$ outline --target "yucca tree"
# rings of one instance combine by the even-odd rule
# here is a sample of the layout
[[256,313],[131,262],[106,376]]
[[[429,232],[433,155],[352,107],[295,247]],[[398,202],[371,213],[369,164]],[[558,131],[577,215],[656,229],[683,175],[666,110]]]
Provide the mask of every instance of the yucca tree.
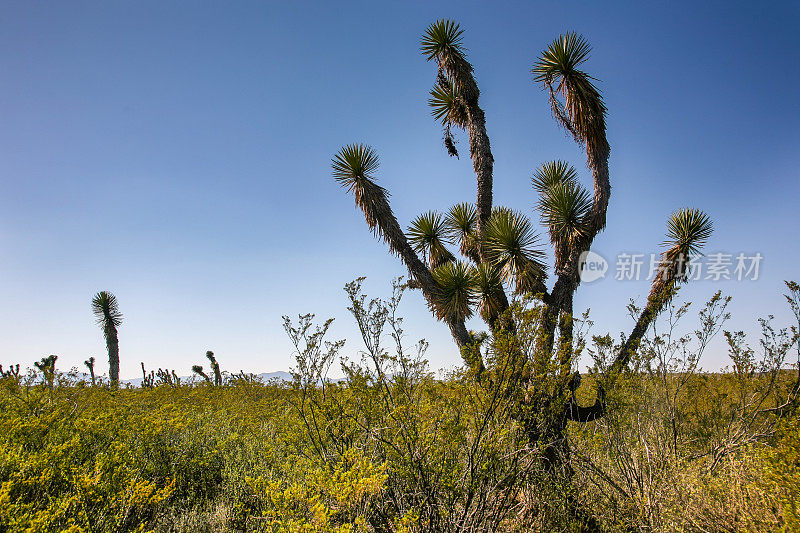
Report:
[[[542,315],[537,341],[537,358],[556,361],[559,372],[555,389],[567,394],[574,383],[572,339],[573,296],[580,284],[581,260],[590,249],[597,234],[604,229],[611,190],[608,163],[610,148],[606,135],[606,105],[593,77],[583,69],[592,48],[579,34],[567,33],[553,40],[537,58],[532,69],[533,80],[546,90],[556,122],[568,131],[585,151],[592,187],[584,187],[577,169],[565,161],[544,162],[532,175],[532,188],[538,198],[533,202],[554,250],[553,285],[548,289],[546,255],[527,214],[492,204],[493,160],[483,111],[478,104],[480,92],[463,44],[463,30],[452,20],[440,20],[430,25],[422,35],[421,50],[426,59],[437,63],[435,82],[428,99],[432,115],[444,128],[447,151],[456,156],[453,129],[465,130],[477,183],[475,203],[458,203],[445,212],[427,211],[413,220],[404,234],[390,207],[388,191],[376,183],[378,155],[371,147],[361,144],[346,145],[332,158],[333,177],[353,195],[370,229],[398,255],[409,270],[409,286],[420,289],[435,317],[447,323],[467,363],[478,373],[484,366],[474,354],[481,335],[467,332],[465,321],[477,312],[493,333],[513,329],[513,322],[503,319],[509,307],[507,291],[540,299]],[[684,257],[697,253],[710,236],[712,226],[707,216],[696,210],[680,210],[669,219],[663,275],[654,280],[648,302],[613,365],[614,372],[624,368],[645,331],[686,278]],[[579,408],[568,401],[563,419],[587,420],[602,415],[604,404],[600,397],[592,408]],[[568,397],[555,395],[552,401]]]
[[2,365],[0,365],[0,378],[11,378],[18,379],[20,376],[20,364],[13,365],[9,365],[9,370],[4,370]]
[[[588,251],[596,234],[605,227],[607,209],[611,191],[608,164],[610,149],[606,136],[605,116],[607,111],[602,96],[594,83],[594,78],[579,68],[588,58],[591,48],[583,37],[574,33],[567,33],[556,38],[540,55],[533,67],[534,81],[545,87],[548,91],[552,112],[558,123],[571,133],[578,143],[585,146],[588,166],[593,176],[593,199],[582,221],[582,236],[578,242],[567,250],[556,246],[559,261],[557,277],[547,300],[543,318],[544,334],[541,339],[541,349],[547,351],[552,347],[557,319],[560,313],[572,315],[572,296],[580,282],[580,259],[583,253]],[[573,198],[581,192],[576,190],[572,192]]]
[[146,388],[153,388],[155,381],[155,372],[151,370],[149,373],[146,371],[145,366],[143,362],[140,363],[141,367],[143,376],[141,384],[141,387]]
[[96,379],[94,370],[95,360],[95,359],[92,355],[88,360],[84,361],[84,364],[90,372],[91,381],[93,386],[96,384]]
[[112,388],[118,387],[119,383],[119,352],[118,329],[122,322],[123,316],[119,310],[117,299],[112,293],[105,291],[101,291],[92,298],[91,306],[97,322],[103,331],[106,343],[109,361],[109,376]]
[[44,357],[39,361],[34,363],[34,366],[42,372],[43,382],[51,391],[54,387],[55,371],[55,367],[58,356],[51,354],[50,356]]
[[212,381],[210,377],[205,372],[202,365],[193,365],[192,367],[192,371],[199,376],[202,377],[205,382],[212,385]]
[[637,348],[648,328],[663,308],[667,306],[677,291],[679,284],[687,282],[691,258],[698,256],[702,247],[712,235],[713,224],[707,215],[699,210],[686,208],[677,211],[670,216],[667,225],[667,239],[661,244],[668,247],[663,253],[645,305],[631,333],[627,338],[613,364],[612,370],[620,370],[626,365]]
[[480,233],[491,215],[492,206],[493,166],[494,161],[486,128],[485,115],[478,103],[480,92],[473,75],[473,68],[466,57],[466,52],[462,41],[463,31],[458,24],[449,20],[440,20],[431,24],[426,30],[421,41],[421,52],[428,61],[434,61],[438,65],[436,84],[431,93],[430,104],[433,110],[433,115],[440,120],[445,128],[445,143],[449,139],[448,151],[453,155],[450,126],[465,129],[468,137],[470,155],[477,180],[477,232]]
[[454,255],[445,247],[446,231],[441,214],[431,211],[419,216],[411,222],[407,232],[409,240],[416,252],[422,254],[423,261],[427,260],[430,268],[434,269],[441,265],[455,260]]
[[219,364],[215,356],[213,351],[207,351],[206,356],[210,363],[214,376],[214,380],[215,386],[222,386],[223,380]]
[[209,375],[205,373],[201,365],[193,365],[192,368],[193,372],[202,377],[207,382],[216,386],[221,386],[223,382],[221,371],[213,351],[206,351],[206,357],[210,363],[214,378],[213,381]]
[[[412,247],[397,221],[388,202],[388,192],[374,181],[374,175],[379,167],[379,159],[376,152],[370,147],[360,144],[353,144],[343,147],[334,157],[332,161],[333,175],[337,182],[354,194],[356,204],[362,211],[368,226],[374,234],[386,242],[393,253],[399,256],[408,269],[412,278],[423,293],[430,306],[434,310],[440,299],[440,287],[434,279],[429,268],[422,262]],[[471,340],[463,321],[443,313],[438,313],[448,325],[454,338],[459,346],[466,346]]]

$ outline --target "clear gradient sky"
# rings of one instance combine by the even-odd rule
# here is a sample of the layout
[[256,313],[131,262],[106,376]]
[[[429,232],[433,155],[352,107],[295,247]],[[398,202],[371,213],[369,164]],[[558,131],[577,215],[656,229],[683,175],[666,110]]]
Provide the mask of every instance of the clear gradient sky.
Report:
[[[345,351],[352,355],[360,348],[341,286],[363,274],[370,294],[387,295],[390,280],[405,270],[367,230],[361,215],[330,175],[330,158],[345,142],[369,142],[381,155],[380,183],[390,190],[392,206],[403,227],[418,213],[474,199],[475,181],[469,158],[449,159],[425,101],[436,71],[418,52],[419,38],[428,23],[445,16],[461,23],[479,86],[495,159],[495,200],[535,216],[529,176],[542,161],[561,158],[574,163],[588,184],[584,152],[553,123],[544,92],[532,82],[530,69],[539,51],[562,31],[580,31],[595,48],[585,68],[598,79],[607,104],[612,194],[607,227],[593,246],[602,255],[657,251],[669,213],[684,205],[706,210],[717,228],[707,251],[761,253],[764,258],[759,281],[697,282],[681,290],[684,297],[702,301],[719,288],[734,297],[732,329],[752,329],[757,317],[773,312],[779,324],[789,324],[781,280],[800,278],[798,232],[800,117],[800,5],[796,2],[326,2],[2,2],[0,8],[0,362],[30,364],[50,352],[59,355],[59,368],[77,365],[94,354],[101,372],[107,372],[104,340],[90,312],[90,296],[102,289],[117,294],[125,320],[120,330],[121,377],[138,377],[140,360],[149,367],[168,366],[185,375],[211,348],[225,370],[258,372],[289,369],[293,360],[280,315],[307,312],[337,317],[332,336],[349,339]],[[580,288],[576,308],[591,307],[596,332],[629,330],[624,304],[645,297],[649,283],[606,279]],[[418,294],[410,294],[402,307],[410,340],[427,337],[434,369],[460,363],[446,327],[433,321]],[[728,363],[717,350],[702,363],[711,369]]]

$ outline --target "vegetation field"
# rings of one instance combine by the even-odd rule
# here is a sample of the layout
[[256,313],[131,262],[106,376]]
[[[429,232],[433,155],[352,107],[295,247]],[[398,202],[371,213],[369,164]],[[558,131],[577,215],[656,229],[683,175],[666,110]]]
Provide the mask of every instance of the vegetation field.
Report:
[[[498,338],[485,351],[487,366],[479,380],[468,370],[435,376],[424,361],[425,343],[407,347],[394,299],[366,301],[353,285],[351,310],[364,333],[364,351],[341,359],[342,343],[325,341],[329,322],[316,324],[310,314],[284,324],[297,349],[294,382],[263,383],[242,374],[177,383],[166,374],[141,388],[114,388],[101,379],[94,386],[81,375],[46,368],[20,376],[6,370],[0,384],[0,531],[292,531],[297,532],[392,531],[793,531],[800,527],[800,432],[794,371],[780,370],[797,337],[790,332],[773,330],[767,321],[758,349],[750,348],[739,334],[727,334],[732,366],[720,373],[700,372],[698,357],[705,347],[702,336],[719,331],[725,299],[715,298],[700,311],[701,328],[681,338],[667,333],[648,337],[629,371],[616,375],[602,371],[616,344],[608,337],[594,337],[585,347],[595,360],[593,371],[580,377],[573,398],[577,409],[603,391],[604,413],[592,420],[568,422],[563,436],[546,433],[561,410],[549,408],[534,396],[557,385],[558,366],[531,376],[530,356],[521,366],[509,356],[525,345],[526,332],[536,330],[536,314],[518,306],[513,352]],[[332,364],[341,364],[346,381],[325,379]],[[680,320],[689,307],[672,307],[669,317]]]

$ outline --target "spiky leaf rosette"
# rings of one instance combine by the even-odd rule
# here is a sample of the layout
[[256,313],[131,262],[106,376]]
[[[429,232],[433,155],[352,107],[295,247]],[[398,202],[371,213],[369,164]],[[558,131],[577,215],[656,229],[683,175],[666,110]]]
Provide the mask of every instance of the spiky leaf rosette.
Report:
[[668,218],[666,240],[661,243],[669,247],[668,253],[672,258],[681,253],[685,255],[696,255],[707,242],[713,231],[713,225],[709,217],[703,212],[697,209],[683,208],[674,213]]
[[479,314],[484,321],[491,323],[505,309],[503,293],[502,277],[498,269],[491,265],[483,263],[478,265],[475,269],[475,288],[477,295]]
[[420,215],[413,220],[408,229],[407,234],[410,242],[416,251],[422,254],[424,258],[428,258],[430,267],[433,268],[455,259],[452,253],[445,247],[444,242],[446,235],[446,228],[439,213],[433,211],[429,211]]
[[563,126],[571,132],[579,142],[591,145],[596,149],[601,148],[607,153],[607,145],[605,139],[605,120],[606,108],[601,95],[593,82],[594,78],[578,68],[588,57],[591,50],[590,44],[581,36],[573,32],[558,36],[542,53],[532,70],[536,82],[545,84],[550,93],[550,100],[553,113]]
[[662,254],[662,276],[669,277],[674,277],[679,281],[685,281],[689,266],[689,260],[691,256],[699,255],[701,249],[707,242],[713,231],[713,225],[709,217],[703,212],[697,209],[683,208],[673,213],[668,220],[666,238],[661,244],[669,248]]
[[504,281],[508,283],[513,283],[517,292],[537,292],[540,284],[546,276],[546,267],[543,261],[545,254],[537,248],[538,235],[534,231],[528,218],[507,208],[498,207],[494,209],[488,221],[481,239],[487,259],[501,274]]
[[434,312],[439,319],[447,318],[457,320],[463,320],[469,318],[472,314],[472,309],[476,301],[475,286],[475,272],[470,266],[458,260],[441,265],[433,270],[432,274],[439,287],[433,308]]
[[586,217],[591,207],[591,198],[589,194],[582,186],[569,184],[559,184],[551,188],[541,199],[540,208],[543,214],[544,220],[548,227],[553,242],[564,245],[571,247],[587,233]]
[[570,251],[576,247],[580,240],[588,236],[590,229],[588,218],[592,205],[592,199],[589,193],[578,181],[575,169],[562,161],[554,161],[543,165],[533,176],[533,185],[540,195],[538,206],[542,217],[542,221],[548,228],[551,240],[555,247],[556,263],[560,266],[565,262]]
[[472,76],[473,68],[466,58],[462,39],[463,31],[458,24],[450,20],[443,19],[433,23],[426,29],[421,41],[421,51],[428,61],[436,60],[440,69],[453,84],[466,102],[477,102],[479,92]]
[[553,185],[560,184],[579,184],[578,175],[574,167],[565,161],[558,160],[548,162],[544,162],[535,172],[531,180],[533,187],[537,193],[542,194],[549,190]]
[[460,252],[466,257],[477,263],[479,262],[476,234],[477,218],[477,211],[474,205],[466,202],[452,206],[444,218],[444,223],[447,229],[448,236],[452,242],[459,245]]
[[467,115],[465,105],[458,92],[449,81],[445,84],[437,84],[430,92],[430,97],[427,102],[431,108],[431,113],[434,118],[442,123],[443,127],[451,124],[462,128],[466,127],[467,121]]
[[379,168],[379,159],[377,154],[371,147],[358,143],[345,145],[332,159],[332,172],[334,179],[348,191],[354,194],[356,204],[363,213],[367,224],[374,234],[382,238],[394,253],[400,253],[396,246],[399,241],[392,235],[388,235],[384,232],[393,228],[394,217],[388,202],[388,191],[373,181],[375,171]]
[[428,61],[434,60],[441,62],[448,59],[461,58],[463,59],[465,50],[463,46],[462,39],[463,31],[458,24],[453,21],[445,19],[441,19],[429,25],[422,37],[420,50]]
[[96,318],[98,325],[104,328],[111,326],[115,328],[119,327],[122,322],[123,316],[119,309],[117,298],[112,293],[105,291],[101,291],[94,296],[92,300],[92,310]]

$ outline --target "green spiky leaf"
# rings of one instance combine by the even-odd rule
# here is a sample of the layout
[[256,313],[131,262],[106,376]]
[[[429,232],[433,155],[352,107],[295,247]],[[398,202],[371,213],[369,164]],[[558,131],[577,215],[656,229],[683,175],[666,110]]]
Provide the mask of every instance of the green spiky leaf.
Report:
[[444,221],[450,241],[459,245],[460,251],[464,256],[474,260],[477,256],[477,241],[476,237],[477,213],[476,207],[472,204],[466,202],[457,204],[450,209],[445,217]]
[[490,263],[499,270],[505,282],[514,284],[518,292],[531,291],[545,276],[544,252],[537,248],[538,236],[534,231],[528,218],[509,209],[500,207],[495,209],[487,222],[482,238],[485,252]]
[[431,269],[455,259],[450,251],[445,247],[444,242],[446,235],[446,228],[439,213],[429,211],[415,218],[410,225],[407,232],[408,238],[414,249],[429,259]]
[[421,42],[421,51],[428,61],[433,60],[441,61],[446,56],[462,56],[464,51],[462,40],[463,31],[458,24],[450,20],[443,19],[430,24],[423,35]]
[[[591,48],[582,36],[575,33],[568,33],[558,37],[542,53],[533,68],[534,80],[543,84],[549,89],[552,111],[565,128],[572,132],[576,139],[607,151],[607,144],[605,140],[605,120],[606,108],[601,95],[593,82],[594,78],[578,68],[588,57]],[[559,93],[563,101],[559,100]]]
[[475,287],[477,295],[479,312],[480,316],[487,322],[496,317],[502,312],[504,307],[501,298],[503,292],[502,277],[498,269],[491,265],[483,263],[478,265],[475,270]]
[[588,216],[592,206],[592,198],[588,192],[577,180],[577,174],[571,166],[564,167],[563,162],[543,165],[534,178],[534,186],[540,193],[538,207],[541,213],[543,223],[547,226],[552,242],[561,248],[568,248],[574,246],[578,240],[586,236],[589,230]]
[[697,209],[684,208],[673,213],[668,220],[667,227],[666,240],[661,243],[669,247],[667,254],[672,259],[681,255],[685,258],[691,255],[698,255],[700,250],[707,242],[713,231],[713,225],[709,217],[703,212]]
[[369,146],[357,143],[344,146],[332,159],[333,176],[341,185],[345,186],[348,190],[352,190],[358,180],[365,179],[369,180],[373,179],[373,173],[379,168],[379,159],[377,153]]
[[535,171],[531,181],[534,188],[540,195],[556,184],[579,184],[578,175],[575,169],[570,164],[565,161],[559,160],[545,162]]
[[428,101],[433,117],[444,125],[451,124],[461,127],[465,127],[467,122],[466,110],[463,102],[457,90],[449,82],[445,85],[437,84],[430,92],[430,97]]
[[579,34],[571,32],[559,36],[543,51],[532,70],[535,82],[552,83],[561,77],[573,76],[577,74],[584,75],[586,74],[577,68],[588,58],[591,48],[587,41]]
[[111,326],[115,328],[120,326],[122,322],[123,316],[119,310],[117,299],[112,293],[105,291],[101,291],[94,296],[92,300],[92,310],[96,318],[98,325],[104,328]]
[[463,262],[458,261],[444,264],[439,266],[432,271],[432,275],[438,286],[438,291],[434,304],[434,311],[439,319],[448,318],[458,320],[468,319],[472,314],[472,309],[476,301],[475,284],[475,270]]

